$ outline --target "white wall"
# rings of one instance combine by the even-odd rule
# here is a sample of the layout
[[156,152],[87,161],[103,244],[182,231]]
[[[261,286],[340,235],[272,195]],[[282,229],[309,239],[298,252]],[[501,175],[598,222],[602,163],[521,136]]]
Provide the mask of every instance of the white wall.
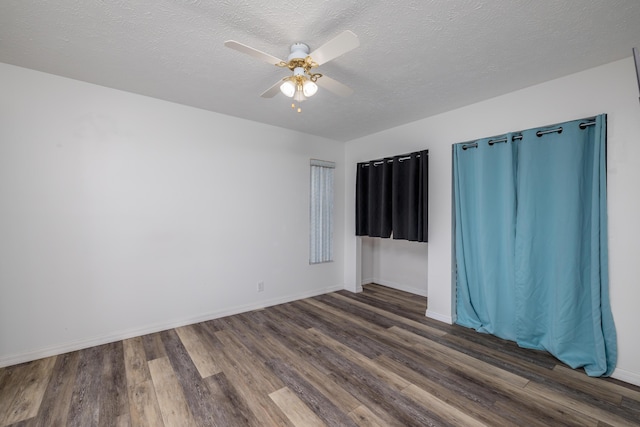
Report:
[[[608,112],[609,159],[608,167],[611,299],[618,334],[619,358],[615,377],[640,385],[640,343],[635,334],[640,320],[640,287],[635,285],[640,274],[640,222],[635,219],[640,203],[636,186],[640,178],[640,108],[632,60],[630,58],[353,141],[346,145],[320,138],[7,65],[0,64],[0,356],[0,366],[332,290],[340,286],[356,291],[362,284],[361,239],[355,238],[354,213],[355,164],[360,161],[429,148],[430,162],[430,200],[427,268],[429,317],[451,322],[454,315],[451,282],[451,145],[458,142]],[[336,263],[308,266],[308,158],[336,161]],[[422,256],[416,252],[402,260],[417,272],[424,267]],[[402,282],[396,266],[389,268],[388,281]],[[256,293],[256,281],[265,280],[266,292]],[[240,173],[250,167],[253,174]]]
[[362,237],[361,259],[362,263],[362,275],[361,284],[375,283],[423,296],[427,296],[427,244],[402,240]]
[[[0,63],[0,327],[0,366],[294,299],[343,288],[344,145],[337,142]],[[335,263],[308,265],[309,207],[309,158],[336,161]],[[257,281],[265,281],[265,293],[256,293]]]
[[640,321],[638,278],[640,274],[640,221],[636,218],[640,207],[638,184],[640,180],[640,108],[633,61],[629,58],[549,82],[349,142],[345,154],[347,166],[345,204],[347,222],[345,232],[345,287],[356,291],[361,283],[360,241],[354,235],[355,164],[360,161],[423,149],[429,149],[429,193],[428,316],[450,322],[454,316],[451,279],[451,145],[456,143],[604,113],[608,113],[608,188],[610,292],[618,337],[619,359],[615,377],[640,386],[640,341],[636,332]]

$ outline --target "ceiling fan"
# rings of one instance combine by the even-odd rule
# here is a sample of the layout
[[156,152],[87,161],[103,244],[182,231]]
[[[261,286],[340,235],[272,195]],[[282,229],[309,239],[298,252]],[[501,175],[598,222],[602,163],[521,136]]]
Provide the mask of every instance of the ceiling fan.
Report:
[[[322,74],[312,71],[317,67],[344,54],[349,51],[359,46],[359,39],[353,32],[346,30],[310,53],[309,45],[299,42],[291,45],[289,55],[285,61],[256,49],[233,40],[225,41],[225,46],[276,66],[288,69],[292,71],[291,75],[280,80],[260,95],[265,98],[271,98],[279,92],[299,103],[312,96],[317,92],[319,86],[339,96],[348,96],[353,93],[352,89],[341,83]],[[300,106],[297,112],[301,112]],[[295,108],[295,103],[291,106]]]

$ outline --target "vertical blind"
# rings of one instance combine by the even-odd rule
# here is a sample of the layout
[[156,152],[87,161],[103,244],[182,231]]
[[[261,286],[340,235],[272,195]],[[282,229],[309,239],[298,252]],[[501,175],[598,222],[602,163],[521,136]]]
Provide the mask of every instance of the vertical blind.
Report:
[[312,159],[310,169],[311,173],[310,200],[310,263],[318,263],[333,261],[333,212],[334,190],[334,175],[335,163]]
[[418,152],[386,158],[374,161],[365,162],[357,164],[356,189],[356,235],[399,239],[422,242],[427,242],[428,216],[428,149]]

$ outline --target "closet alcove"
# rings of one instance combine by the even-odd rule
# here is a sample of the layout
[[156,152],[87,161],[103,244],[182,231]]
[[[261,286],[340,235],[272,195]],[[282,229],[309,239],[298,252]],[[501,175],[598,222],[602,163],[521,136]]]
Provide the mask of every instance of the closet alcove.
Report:
[[360,240],[360,272],[361,284],[365,286],[372,283],[426,297],[428,289],[427,277],[428,169],[428,150],[415,152],[358,163],[356,186],[356,234]]
[[402,240],[387,239],[364,236],[361,238],[361,279],[362,285],[374,283],[426,297],[428,289],[427,276],[427,266],[428,244],[420,242],[413,242]]

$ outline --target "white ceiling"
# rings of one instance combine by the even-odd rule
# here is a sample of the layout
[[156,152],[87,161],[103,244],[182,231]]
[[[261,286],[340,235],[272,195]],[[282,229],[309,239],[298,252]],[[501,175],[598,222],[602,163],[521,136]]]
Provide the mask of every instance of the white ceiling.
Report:
[[[3,62],[342,141],[346,141],[492,97],[630,56],[632,46],[640,47],[640,0],[428,0],[329,0],[325,1],[263,0],[1,0],[0,5],[0,62]],[[292,111],[289,99],[280,94],[270,100],[258,96],[289,72],[224,47],[225,40],[232,39],[286,60],[290,44],[301,40],[315,49],[344,30],[351,30],[359,36],[360,47],[316,69],[352,88],[356,93],[344,99],[320,89],[317,95],[302,104],[302,114]]]

